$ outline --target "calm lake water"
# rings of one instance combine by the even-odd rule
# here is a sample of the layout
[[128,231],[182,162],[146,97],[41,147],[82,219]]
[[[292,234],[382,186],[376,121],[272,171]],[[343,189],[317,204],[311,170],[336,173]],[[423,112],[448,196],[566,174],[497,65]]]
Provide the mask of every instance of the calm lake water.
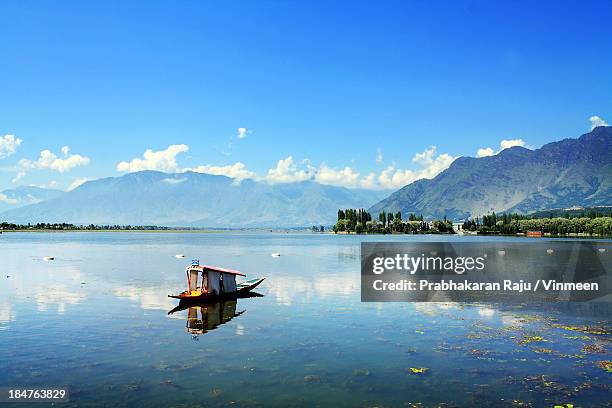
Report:
[[[427,303],[360,303],[360,241],[453,240],[483,240],[479,237],[400,236],[370,237],[267,233],[223,234],[170,233],[82,233],[7,233],[0,235],[0,385],[29,386],[70,385],[71,401],[64,406],[339,406],[548,406],[571,403],[575,406],[610,406],[612,374],[600,366],[602,361],[610,360],[611,336],[593,328],[610,328],[611,307],[604,304],[522,305],[506,306]],[[265,296],[167,314],[178,303],[166,296],[185,288],[184,268],[193,257],[201,262],[241,270],[251,278],[263,276],[268,278],[257,290]],[[424,373],[412,373],[410,368],[428,368]],[[185,254],[186,259],[176,259],[174,254]],[[273,252],[282,253],[280,258],[270,257]],[[55,261],[41,260],[51,254]],[[589,327],[585,332],[570,328]]]

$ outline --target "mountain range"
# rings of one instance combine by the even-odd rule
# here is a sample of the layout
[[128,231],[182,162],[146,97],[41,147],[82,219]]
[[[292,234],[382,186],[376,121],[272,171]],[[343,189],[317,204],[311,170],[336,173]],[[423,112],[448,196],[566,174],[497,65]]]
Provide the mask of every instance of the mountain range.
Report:
[[479,158],[459,157],[445,170],[432,179],[422,179],[405,186],[369,209],[373,214],[382,211],[422,214],[429,219],[446,217],[455,220],[501,211],[525,213],[553,208],[566,208],[574,206],[612,205],[612,127],[600,126],[576,139],[567,139],[547,144],[538,149],[532,150],[522,147],[512,147],[492,156]]
[[51,199],[56,198],[65,193],[60,190],[43,188],[34,186],[21,186],[13,189],[8,189],[0,192],[0,212],[5,210],[19,208],[27,205],[39,203]]
[[170,174],[156,171],[144,171],[90,181],[69,192],[31,187],[21,187],[0,192],[0,220],[18,223],[63,222],[78,224],[149,225],[222,228],[227,227],[295,227],[335,223],[338,208],[369,208],[374,215],[380,211],[422,214],[427,220],[446,217],[457,221],[468,217],[503,211],[526,213],[541,210],[579,206],[590,207],[612,204],[612,127],[599,127],[576,139],[567,139],[547,144],[535,150],[514,146],[492,156],[479,158],[459,157],[445,170],[432,179],[422,179],[409,184],[395,192],[363,190],[324,185],[312,181],[284,184],[273,184],[251,180],[237,181],[228,177],[191,172]]
[[0,214],[0,220],[22,224],[44,222],[48,223],[63,222],[78,224],[121,225],[149,225],[222,228],[227,227],[293,227],[315,225],[329,225],[335,223],[338,208],[367,207],[386,196],[389,192],[350,189],[319,184],[313,181],[285,184],[271,184],[246,179],[239,183],[229,177],[191,172],[169,174],[155,171],[141,171],[117,177],[105,178],[87,182],[73,190],[46,201],[7,211]]

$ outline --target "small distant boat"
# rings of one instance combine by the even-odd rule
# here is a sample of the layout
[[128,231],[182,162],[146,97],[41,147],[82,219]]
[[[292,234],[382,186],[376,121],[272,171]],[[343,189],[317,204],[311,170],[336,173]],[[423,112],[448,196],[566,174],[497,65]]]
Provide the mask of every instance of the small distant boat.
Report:
[[236,276],[247,276],[239,271],[205,265],[199,265],[199,260],[194,260],[191,265],[186,268],[187,282],[187,290],[177,294],[172,294],[167,296],[184,301],[199,301],[211,299],[226,298],[233,298],[247,294],[263,282],[265,278],[261,278],[245,281],[240,283],[236,283]]
[[271,256],[274,257],[279,257],[282,255],[279,253],[272,253]]
[[44,259],[42,260],[47,261],[53,261],[55,258],[51,256],[46,256],[42,258]]
[[175,258],[180,259],[185,258],[185,255],[181,254],[177,254],[176,253]]

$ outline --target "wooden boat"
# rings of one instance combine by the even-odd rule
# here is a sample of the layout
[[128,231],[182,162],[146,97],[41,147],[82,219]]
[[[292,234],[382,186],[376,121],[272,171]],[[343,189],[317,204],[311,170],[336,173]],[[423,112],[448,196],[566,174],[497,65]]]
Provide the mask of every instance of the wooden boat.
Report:
[[212,299],[229,298],[234,298],[248,293],[262,283],[265,278],[254,279],[236,284],[236,276],[247,276],[239,271],[206,265],[199,265],[199,260],[193,260],[192,265],[186,268],[187,280],[187,290],[177,294],[167,296],[184,301],[199,301]]
[[260,284],[264,281],[265,278],[258,278],[246,281],[237,284],[237,293],[240,294],[245,294],[250,292]]

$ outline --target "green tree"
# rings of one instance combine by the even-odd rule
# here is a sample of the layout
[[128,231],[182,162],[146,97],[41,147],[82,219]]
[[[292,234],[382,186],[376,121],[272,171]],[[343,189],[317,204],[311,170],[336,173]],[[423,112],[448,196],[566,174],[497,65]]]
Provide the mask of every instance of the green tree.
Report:
[[384,210],[379,213],[379,221],[384,225],[386,225],[386,214]]

